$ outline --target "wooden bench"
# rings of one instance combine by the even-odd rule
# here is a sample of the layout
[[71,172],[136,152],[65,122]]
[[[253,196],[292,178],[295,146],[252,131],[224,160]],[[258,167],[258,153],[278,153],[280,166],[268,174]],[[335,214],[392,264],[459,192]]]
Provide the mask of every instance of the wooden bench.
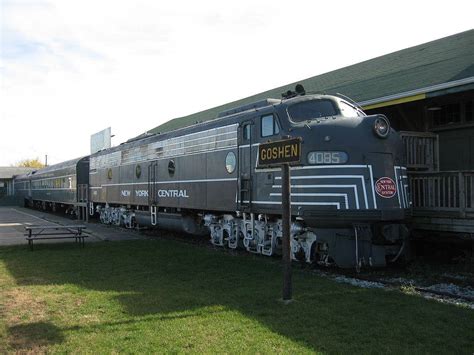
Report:
[[75,243],[80,243],[84,248],[85,242],[85,238],[89,237],[81,232],[88,227],[82,225],[68,225],[64,226],[54,225],[43,225],[41,226],[29,226],[25,227],[26,232],[25,235],[31,250],[33,250],[33,242],[36,240],[71,239],[75,239]]

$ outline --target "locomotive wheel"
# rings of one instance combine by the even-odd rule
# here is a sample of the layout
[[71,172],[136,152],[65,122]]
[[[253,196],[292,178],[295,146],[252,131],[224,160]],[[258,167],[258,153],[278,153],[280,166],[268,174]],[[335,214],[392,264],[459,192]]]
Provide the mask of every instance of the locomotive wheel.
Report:
[[223,230],[223,238],[222,243],[223,241],[223,246],[224,248],[228,248],[228,244],[230,237],[230,236],[227,230]]

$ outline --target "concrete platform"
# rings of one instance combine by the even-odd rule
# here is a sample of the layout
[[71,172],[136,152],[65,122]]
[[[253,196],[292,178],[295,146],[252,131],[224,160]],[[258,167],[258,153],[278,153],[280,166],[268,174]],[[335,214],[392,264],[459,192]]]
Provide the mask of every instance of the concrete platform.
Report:
[[[96,223],[86,223],[57,215],[19,207],[0,207],[0,246],[15,245],[28,245],[24,235],[26,226],[42,225],[55,226],[81,224],[88,226],[84,233],[89,236],[86,240],[86,244],[90,242],[146,239],[146,236],[136,231],[123,229],[115,226],[107,226]],[[54,243],[74,243],[73,239],[61,239],[59,240],[43,240],[35,241],[35,244]]]

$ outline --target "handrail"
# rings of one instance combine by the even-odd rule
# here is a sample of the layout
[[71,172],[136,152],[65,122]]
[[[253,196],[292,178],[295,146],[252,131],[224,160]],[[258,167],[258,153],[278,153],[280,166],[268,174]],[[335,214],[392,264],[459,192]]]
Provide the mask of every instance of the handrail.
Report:
[[88,202],[89,200],[89,185],[87,184],[78,184],[77,187],[77,201],[80,202]]
[[429,171],[437,171],[439,168],[439,140],[437,134],[430,132],[400,131],[400,134],[404,144],[407,158],[407,168],[411,170],[415,169]]
[[465,217],[467,212],[474,212],[474,171],[445,171],[441,172],[410,172],[409,177],[412,199],[412,204],[414,213],[423,211],[436,212],[455,212],[461,217]]

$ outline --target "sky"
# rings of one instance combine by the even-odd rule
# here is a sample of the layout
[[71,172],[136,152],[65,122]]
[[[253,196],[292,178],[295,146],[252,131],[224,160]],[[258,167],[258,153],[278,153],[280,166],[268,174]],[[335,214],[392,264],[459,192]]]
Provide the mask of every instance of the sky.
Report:
[[215,1],[71,0],[0,0],[0,166],[10,166],[24,159],[48,157],[48,163],[52,164],[90,154],[90,135],[111,126],[114,146],[173,118],[187,115],[280,86],[419,44],[471,29],[473,24],[474,5],[472,1],[427,2],[421,1],[318,1],[242,0]]

